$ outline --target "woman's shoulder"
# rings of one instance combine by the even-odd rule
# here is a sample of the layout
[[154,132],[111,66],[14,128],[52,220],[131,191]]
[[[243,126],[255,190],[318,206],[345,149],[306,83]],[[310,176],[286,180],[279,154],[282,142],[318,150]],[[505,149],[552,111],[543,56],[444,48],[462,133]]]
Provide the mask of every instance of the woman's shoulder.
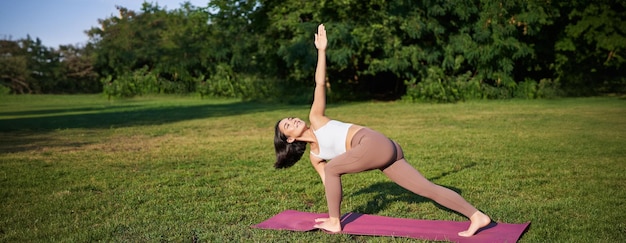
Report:
[[309,117],[310,125],[313,130],[314,131],[315,131],[324,126],[329,122],[331,121],[331,119],[325,116],[317,116],[315,117]]

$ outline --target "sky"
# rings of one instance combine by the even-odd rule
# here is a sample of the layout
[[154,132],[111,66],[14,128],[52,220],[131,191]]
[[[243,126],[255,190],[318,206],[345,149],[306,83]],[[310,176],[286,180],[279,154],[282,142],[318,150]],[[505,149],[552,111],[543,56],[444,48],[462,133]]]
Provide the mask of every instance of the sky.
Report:
[[[61,45],[70,44],[74,45],[87,43],[88,37],[84,32],[99,25],[97,20],[119,15],[116,6],[122,6],[131,10],[139,11],[144,0],[0,0],[0,39],[19,40],[30,35],[32,39],[39,38],[44,46],[57,48]],[[157,3],[168,10],[178,9],[183,2],[190,2],[193,6],[205,7],[210,0],[146,0],[146,2]]]

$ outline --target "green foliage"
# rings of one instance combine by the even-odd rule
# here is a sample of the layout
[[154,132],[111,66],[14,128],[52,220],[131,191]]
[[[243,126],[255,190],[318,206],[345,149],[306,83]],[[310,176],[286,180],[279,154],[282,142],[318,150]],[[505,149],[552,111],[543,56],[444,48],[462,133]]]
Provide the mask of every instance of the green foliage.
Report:
[[16,93],[31,93],[32,91],[27,81],[31,71],[28,68],[26,55],[22,54],[22,50],[17,42],[5,40],[0,40],[0,81],[4,86],[8,87]]
[[241,94],[241,99],[244,101],[275,101],[282,98],[275,93],[279,90],[276,83],[273,80],[258,76],[250,75],[238,75],[238,93]]
[[555,63],[555,71],[559,80],[568,92],[576,94],[594,94],[598,92],[606,93],[617,92],[623,92],[626,88],[626,83],[623,69],[626,69],[626,16],[626,2],[604,0],[602,1],[588,1],[576,2],[569,8],[564,9],[570,11],[564,13],[568,22],[563,33],[563,37],[556,42],[555,47],[556,54]]
[[402,97],[403,100],[410,101],[423,101],[430,102],[451,103],[468,100],[478,99],[482,98],[483,93],[482,88],[485,86],[476,79],[472,78],[470,73],[456,77],[451,77],[444,75],[443,70],[437,67],[433,67],[428,70],[428,76],[423,80],[419,82],[412,80],[406,82],[407,86],[408,86],[406,95]]
[[[435,1],[429,2],[385,1],[327,1],[319,4],[294,1],[273,9],[269,16],[275,16],[277,32],[288,32],[280,36],[286,36],[290,41],[281,43],[278,54],[286,61],[288,70],[293,70],[288,78],[305,83],[312,76],[314,55],[305,47],[310,46],[310,35],[316,23],[325,22],[329,31],[330,50],[328,54],[330,82],[336,82],[340,88],[370,92],[370,97],[382,92],[398,93],[398,80],[412,80],[407,87],[408,93],[411,83],[426,82],[423,86],[432,88],[423,90],[439,90],[438,95],[429,95],[433,99],[440,99],[444,102],[452,102],[463,99],[457,92],[459,87],[441,87],[459,83],[455,80],[469,80],[466,73],[471,73],[471,79],[480,84],[511,90],[516,86],[513,66],[522,59],[533,57],[533,47],[521,40],[527,36],[536,35],[541,29],[541,24],[547,23],[550,16],[542,10],[550,7],[542,3],[519,3],[509,2],[505,5],[493,1],[451,3]],[[498,97],[503,95],[485,94],[469,96]],[[438,69],[437,78],[428,70]],[[414,96],[409,94],[404,97]]]
[[201,81],[201,86],[205,86],[201,95],[208,95],[216,97],[223,97],[236,98],[239,93],[235,90],[240,87],[238,87],[238,82],[236,82],[237,79],[232,69],[228,65],[222,64],[217,65],[215,74],[211,76],[208,80]]
[[54,49],[44,46],[41,40],[37,38],[34,40],[29,37],[21,41],[22,53],[26,58],[28,68],[30,73],[26,79],[28,86],[32,89],[34,93],[54,93],[56,87],[62,79],[60,72],[61,65],[60,61],[61,57]]
[[538,89],[538,85],[536,81],[529,79],[528,79],[521,82],[520,82],[516,85],[513,96],[516,98],[531,99],[537,98],[539,96],[537,95]]
[[231,67],[225,64],[218,64],[214,75],[205,79],[203,75],[196,80],[196,91],[202,98],[207,97],[218,97],[239,98],[243,100],[271,100],[272,92],[275,88],[272,87],[273,83],[265,81],[258,77],[241,74],[236,74]]
[[531,99],[544,98],[554,98],[561,97],[562,93],[558,82],[553,81],[549,79],[543,79],[538,83],[534,80],[530,79],[526,79],[526,80],[517,84],[513,90],[513,98]]
[[8,87],[4,85],[0,84],[0,96],[7,95],[9,95],[11,93],[11,89]]
[[103,92],[109,99],[112,97],[132,97],[136,95],[136,89],[134,83],[126,77],[120,79],[112,80],[112,76],[108,76],[100,80],[103,84]]
[[541,79],[538,85],[537,96],[537,97],[542,98],[555,98],[563,96],[562,90],[559,83],[556,81],[548,79]]
[[207,24],[209,14],[187,4],[180,9],[168,12],[157,5],[144,3],[141,14],[122,7],[118,7],[121,16],[100,20],[101,28],[92,28],[89,32],[90,37],[97,42],[95,66],[104,74],[110,75],[121,83],[134,81],[141,82],[132,86],[148,85],[144,88],[138,88],[137,93],[187,93],[193,91],[195,87],[194,79],[205,71],[208,64],[204,56],[208,51],[202,43],[206,38],[208,31],[200,23]]
[[[621,1],[491,1],[487,0],[433,1],[330,0],[324,1],[214,0],[202,8],[186,3],[169,10],[154,3],[145,2],[138,12],[118,5],[119,15],[99,20],[100,25],[89,30],[90,43],[82,47],[62,46],[57,50],[43,46],[40,40],[27,39],[4,45],[0,69],[3,83],[12,89],[14,93],[99,92],[102,79],[117,82],[115,90],[128,89],[132,95],[151,93],[198,93],[202,96],[281,100],[308,102],[317,58],[312,39],[317,25],[324,22],[329,33],[328,66],[327,72],[332,88],[329,97],[333,100],[374,99],[394,100],[403,97],[408,100],[429,100],[439,102],[455,102],[470,99],[540,98],[554,94],[581,95],[626,92],[625,57],[626,46],[625,3]],[[543,85],[541,80],[554,80]]]
[[131,73],[125,74],[113,80],[111,75],[101,80],[104,86],[104,94],[110,97],[132,97],[137,95],[156,94],[186,94],[189,89],[186,85],[186,83],[174,82],[160,77],[152,71],[148,70],[148,66],[134,71]]
[[100,91],[101,87],[97,81],[99,76],[93,69],[92,56],[92,46],[77,47],[69,45],[61,46],[58,50],[44,46],[40,39],[32,40],[30,36],[24,39],[16,41],[6,40],[0,40],[0,78],[1,82],[11,89],[11,92],[19,94],[30,93],[92,93]]
[[93,44],[88,44],[84,46],[64,45],[60,46],[58,51],[62,57],[61,68],[61,78],[55,89],[60,93],[97,93],[102,91],[102,87],[99,81],[99,76],[94,69],[94,59],[95,57]]

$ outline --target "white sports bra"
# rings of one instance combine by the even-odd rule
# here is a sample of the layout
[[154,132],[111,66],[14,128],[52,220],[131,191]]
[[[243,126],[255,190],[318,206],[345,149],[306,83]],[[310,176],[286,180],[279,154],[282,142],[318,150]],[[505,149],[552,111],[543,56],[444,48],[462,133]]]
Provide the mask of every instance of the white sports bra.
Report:
[[345,123],[338,121],[334,120],[330,120],[329,122],[315,131],[314,132],[318,141],[319,155],[312,152],[310,153],[319,158],[326,160],[332,159],[337,156],[346,152],[346,141],[349,128],[353,125],[349,123]]

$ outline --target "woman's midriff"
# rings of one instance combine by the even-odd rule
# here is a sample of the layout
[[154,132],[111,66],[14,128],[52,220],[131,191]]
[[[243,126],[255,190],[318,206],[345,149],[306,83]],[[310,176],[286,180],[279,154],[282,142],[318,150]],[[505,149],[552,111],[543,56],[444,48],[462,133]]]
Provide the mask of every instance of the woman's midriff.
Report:
[[350,150],[352,148],[351,143],[354,136],[360,129],[364,128],[363,126],[355,125],[354,124],[349,127],[348,134],[347,133],[345,148],[346,146],[346,152]]

